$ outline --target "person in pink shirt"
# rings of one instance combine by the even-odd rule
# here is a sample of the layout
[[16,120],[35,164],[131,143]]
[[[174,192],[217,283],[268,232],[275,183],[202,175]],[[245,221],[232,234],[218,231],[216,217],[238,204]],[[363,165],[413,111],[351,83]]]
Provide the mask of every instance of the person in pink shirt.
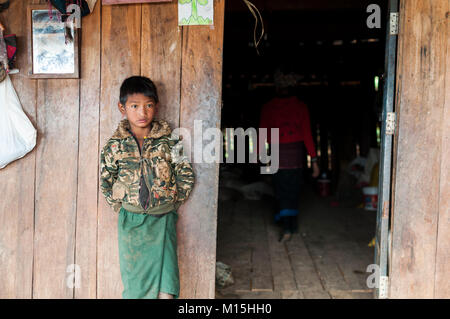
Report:
[[[284,75],[279,73],[275,75],[275,83],[277,96],[263,106],[260,119],[260,128],[267,128],[269,133],[271,128],[279,128],[279,169],[273,176],[273,181],[279,209],[275,215],[275,222],[281,222],[282,227],[282,231],[280,235],[280,241],[285,241],[290,239],[292,234],[297,231],[297,220],[296,218],[299,213],[299,198],[300,188],[302,181],[304,164],[305,148],[311,159],[313,172],[312,176],[315,178],[319,176],[320,171],[318,165],[315,144],[312,137],[309,113],[307,106],[295,96],[290,94],[290,88],[296,85],[296,79],[290,75]],[[268,145],[272,144],[270,133],[268,134],[267,139]]]

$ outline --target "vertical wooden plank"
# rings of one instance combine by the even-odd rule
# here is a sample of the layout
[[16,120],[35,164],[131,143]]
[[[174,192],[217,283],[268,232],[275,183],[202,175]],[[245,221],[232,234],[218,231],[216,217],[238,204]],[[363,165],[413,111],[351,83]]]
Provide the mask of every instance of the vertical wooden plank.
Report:
[[[35,162],[35,149],[24,157],[12,163],[0,170],[0,192],[1,196],[0,205],[0,298],[31,298],[32,294],[33,240],[34,206]],[[27,31],[26,24],[22,17],[26,16],[26,9],[29,1],[12,1],[8,10],[2,13],[0,19],[7,28],[7,33],[15,33],[18,41],[17,65],[21,73],[10,76],[21,103],[24,111],[36,128],[36,81],[28,79],[24,72],[28,69],[27,46]]]
[[445,99],[445,81],[447,38],[445,21],[448,8],[448,1],[402,0],[401,5],[399,47],[398,78],[402,85],[397,105],[399,118],[395,186],[395,194],[392,245],[392,256],[390,276],[390,298],[434,298],[437,227],[439,207],[439,180],[441,165],[443,114]]
[[37,148],[36,159],[36,189],[35,212],[34,265],[33,288],[33,298],[73,298],[73,288],[69,288],[66,284],[67,275],[66,270],[68,266],[74,263],[74,245],[76,205],[78,152],[79,86],[79,80],[75,79],[66,80],[60,79],[52,79],[50,80],[38,80],[37,115],[37,123],[41,133],[40,143]]
[[141,75],[149,77],[154,82],[157,87],[160,101],[156,117],[164,119],[170,123],[172,128],[179,127],[180,99],[181,45],[181,27],[178,27],[177,12],[177,1],[168,3],[142,4],[141,68]]
[[[180,298],[214,298],[215,288],[216,232],[219,163],[194,163],[194,171],[196,175],[196,184],[187,203],[181,206],[179,210],[178,233],[181,290]],[[202,140],[201,136],[194,136],[194,120],[203,120],[203,130],[210,128],[220,128],[221,89],[224,16],[224,0],[216,0],[214,4],[214,26],[193,26],[183,27],[182,64],[180,126],[189,129],[193,139]],[[204,141],[203,147],[210,141]],[[194,156],[191,148],[193,162]]]
[[[100,114],[100,136],[99,153],[108,138],[112,135],[121,119],[121,115],[117,108],[117,104],[119,100],[119,89],[122,82],[128,76],[140,74],[141,4],[134,5],[115,5],[102,7],[101,20],[102,27],[101,76]],[[121,281],[119,265],[117,235],[117,216],[107,204],[102,194],[100,194],[98,208],[98,241],[97,280],[97,298],[121,298],[123,286]]]
[[445,103],[443,111],[442,141],[441,146],[442,148],[441,155],[439,209],[439,219],[437,245],[435,290],[435,298],[450,298],[450,272],[449,268],[450,260],[450,173],[450,40],[450,25],[449,21],[450,13],[450,0],[447,4],[445,25],[446,29],[443,36],[446,40],[447,51],[446,60],[445,88],[444,89],[446,93],[445,98]]
[[99,134],[100,65],[100,48],[101,34],[100,30],[102,6],[98,3],[91,14],[83,18],[81,32],[82,43],[81,50],[80,109],[79,146],[78,163],[78,186],[76,232],[76,248],[75,263],[79,266],[81,282],[80,287],[75,289],[75,298],[96,298],[97,289],[97,230],[98,184],[99,142],[98,138]]

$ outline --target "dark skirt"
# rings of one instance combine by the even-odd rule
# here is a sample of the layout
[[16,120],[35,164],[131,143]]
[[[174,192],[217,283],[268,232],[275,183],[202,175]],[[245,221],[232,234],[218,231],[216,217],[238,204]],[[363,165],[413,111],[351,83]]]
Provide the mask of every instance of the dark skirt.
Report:
[[299,195],[302,183],[303,175],[303,168],[296,168],[294,169],[279,169],[273,176],[273,181],[275,190],[275,194],[278,202],[278,210],[275,216],[275,220],[278,221],[280,217],[287,216],[298,216],[299,200]]

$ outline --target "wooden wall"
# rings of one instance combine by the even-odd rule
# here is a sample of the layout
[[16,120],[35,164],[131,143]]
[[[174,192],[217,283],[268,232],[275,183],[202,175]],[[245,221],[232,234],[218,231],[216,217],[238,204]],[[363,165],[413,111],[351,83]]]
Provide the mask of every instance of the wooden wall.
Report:
[[[175,127],[193,128],[194,120],[204,120],[204,127],[220,127],[222,56],[224,17],[224,0],[214,0],[214,26],[177,27],[177,0],[171,3],[101,6],[101,0],[97,2],[94,12],[83,19],[81,31],[81,79],[47,79],[31,80],[26,77],[27,57],[26,7],[28,3],[39,3],[39,0],[12,1],[10,8],[0,16],[10,33],[16,33],[19,40],[18,66],[22,73],[11,77],[24,109],[38,131],[37,147],[25,157],[0,170],[0,298],[120,298],[122,289],[118,261],[117,232],[117,217],[106,203],[98,187],[99,150],[116,128],[121,116],[116,106],[121,82],[128,76],[141,74],[152,78],[158,87],[162,105],[157,117],[166,118]],[[179,209],[178,235],[181,288],[180,298],[214,298],[216,221],[218,174],[218,164],[194,164],[197,182],[188,202]],[[80,288],[68,288],[66,281],[70,274],[66,268],[72,264],[79,265],[81,282]]]
[[396,140],[394,194],[390,275],[390,298],[450,298],[450,192],[450,59],[449,0],[430,1],[426,0],[401,0],[400,5],[400,26],[397,74],[397,100],[398,132]]

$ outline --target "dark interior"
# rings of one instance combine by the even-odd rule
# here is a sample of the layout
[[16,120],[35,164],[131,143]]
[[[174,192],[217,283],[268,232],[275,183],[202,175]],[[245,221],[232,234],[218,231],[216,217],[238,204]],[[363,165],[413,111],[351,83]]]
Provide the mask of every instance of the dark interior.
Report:
[[[222,129],[258,127],[261,107],[275,95],[273,75],[277,67],[286,73],[294,73],[299,81],[292,92],[308,106],[313,137],[320,156],[319,162],[321,174],[331,181],[329,194],[323,197],[318,194],[317,180],[311,178],[308,161],[302,193],[300,194],[302,210],[299,217],[300,229],[309,231],[311,240],[327,240],[326,225],[334,229],[345,226],[346,238],[357,241],[361,247],[367,244],[375,234],[376,213],[362,210],[363,195],[355,177],[348,173],[348,165],[358,156],[366,158],[371,148],[378,150],[380,146],[380,119],[382,107],[384,60],[386,29],[387,1],[340,1],[286,1],[252,1],[261,13],[264,23],[264,35],[256,51],[254,43],[254,18],[242,0],[230,0],[226,2],[224,45]],[[228,242],[234,237],[228,234],[235,232],[238,218],[229,221],[230,211],[242,200],[246,200],[237,187],[230,187],[226,179],[230,176],[239,176],[240,186],[262,180],[271,185],[270,176],[259,174],[260,163],[233,164],[222,163],[220,180],[217,259],[234,260],[226,254]],[[368,17],[367,6],[374,3],[381,7],[381,28],[368,29],[366,22]],[[275,209],[273,197],[263,194],[261,199],[269,209]],[[334,214],[333,209],[339,210],[345,221],[334,220],[327,214]],[[348,272],[359,273],[366,271],[361,267]],[[246,207],[256,207],[262,203],[250,202]],[[371,248],[366,251],[368,261],[373,252]],[[265,230],[272,226],[268,217]],[[262,25],[258,24],[257,38]],[[228,292],[236,291],[230,285]],[[322,223],[319,216],[328,221]]]

